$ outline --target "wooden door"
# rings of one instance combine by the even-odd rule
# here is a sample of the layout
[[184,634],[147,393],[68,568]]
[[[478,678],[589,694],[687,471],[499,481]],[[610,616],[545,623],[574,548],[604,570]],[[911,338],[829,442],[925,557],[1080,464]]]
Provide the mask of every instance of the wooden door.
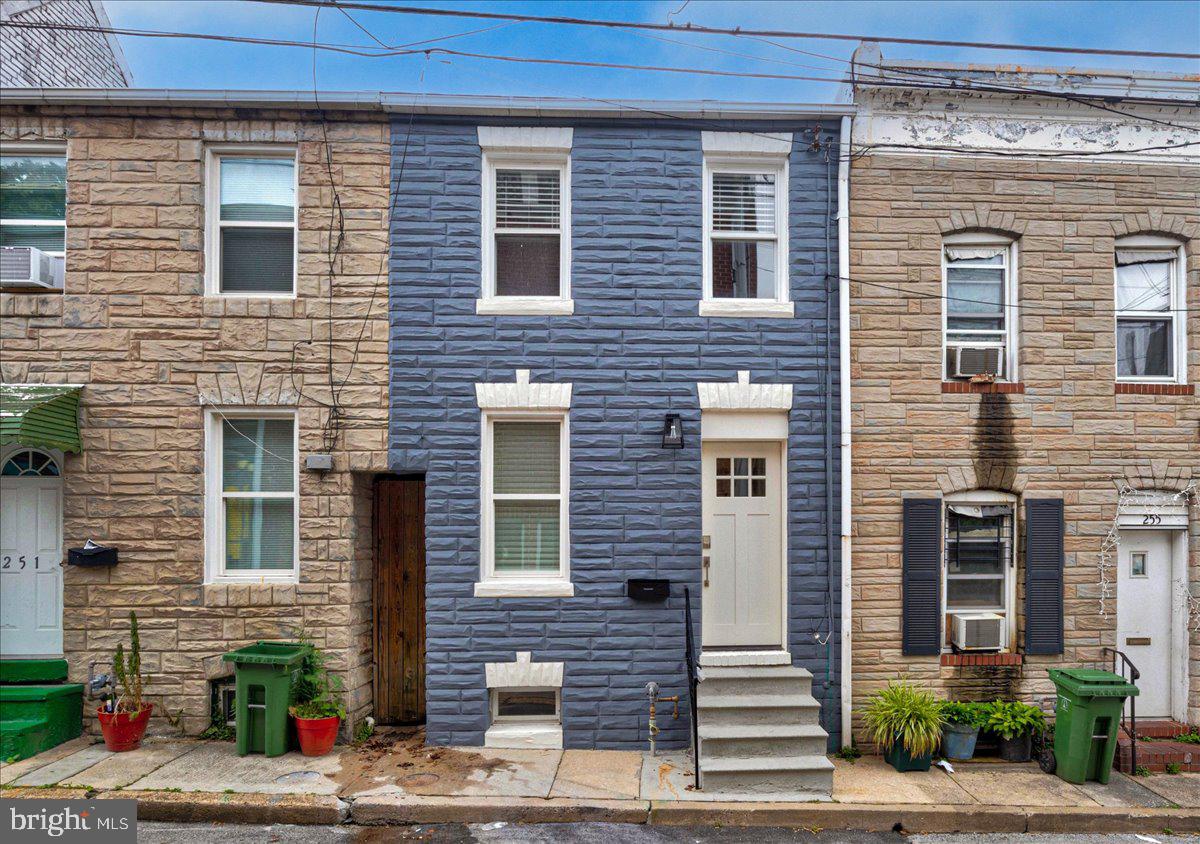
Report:
[[374,500],[375,572],[373,590],[375,642],[374,681],[375,717],[379,724],[413,724],[425,721],[425,484],[423,478],[382,477],[376,480]]

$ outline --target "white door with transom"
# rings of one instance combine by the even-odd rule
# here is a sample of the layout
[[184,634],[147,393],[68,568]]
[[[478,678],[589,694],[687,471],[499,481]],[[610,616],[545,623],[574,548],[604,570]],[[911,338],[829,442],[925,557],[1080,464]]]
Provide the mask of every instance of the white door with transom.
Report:
[[1117,649],[1123,651],[1140,673],[1136,710],[1138,717],[1170,718],[1172,714],[1172,616],[1175,602],[1172,597],[1172,545],[1170,532],[1153,530],[1123,530],[1120,534],[1117,584],[1118,630]]
[[0,623],[0,655],[6,658],[25,657],[61,657],[63,653],[62,602],[62,484],[57,460],[41,451],[18,449],[7,455],[0,467]]
[[780,648],[783,644],[783,558],[782,445],[778,442],[705,442],[702,449],[703,545],[702,648]]

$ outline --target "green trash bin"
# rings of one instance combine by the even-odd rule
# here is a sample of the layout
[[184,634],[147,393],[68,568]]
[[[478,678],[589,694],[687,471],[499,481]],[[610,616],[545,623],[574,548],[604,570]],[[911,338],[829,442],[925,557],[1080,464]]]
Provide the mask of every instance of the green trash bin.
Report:
[[1137,687],[1115,673],[1103,670],[1083,668],[1071,669],[1052,669],[1048,672],[1057,689],[1055,714],[1054,749],[1057,774],[1064,780],[1074,783],[1096,780],[1103,784],[1109,782],[1117,741],[1119,724],[1126,698],[1138,694]]
[[258,642],[223,655],[223,660],[235,663],[235,721],[237,752],[241,757],[253,752],[263,753],[270,757],[282,755],[288,751],[288,717],[293,679],[306,652],[306,645],[286,642]]

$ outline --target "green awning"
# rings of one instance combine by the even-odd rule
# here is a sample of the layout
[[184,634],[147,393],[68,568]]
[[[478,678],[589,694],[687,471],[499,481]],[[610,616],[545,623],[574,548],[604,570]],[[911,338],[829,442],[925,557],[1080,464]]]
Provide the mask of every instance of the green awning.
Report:
[[0,445],[14,443],[78,453],[82,450],[78,422],[78,410],[81,387],[68,385],[30,385],[0,384]]

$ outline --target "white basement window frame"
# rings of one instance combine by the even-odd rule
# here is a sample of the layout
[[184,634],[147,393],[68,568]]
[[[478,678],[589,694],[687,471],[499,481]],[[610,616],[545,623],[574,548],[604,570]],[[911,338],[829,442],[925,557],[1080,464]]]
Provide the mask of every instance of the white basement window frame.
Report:
[[[0,168],[6,169],[13,166],[16,159],[31,158],[61,159],[63,164],[62,215],[49,215],[5,217],[4,213],[9,210],[8,204],[0,200],[0,246],[34,246],[59,262],[58,272],[61,279],[65,265],[67,228],[66,221],[67,191],[67,148],[65,144],[37,142],[1,142],[0,147]],[[46,235],[55,241],[49,244],[39,232],[31,230],[46,229]],[[62,234],[60,241],[50,229],[60,229]],[[0,183],[0,194],[6,189]]]
[[[299,512],[300,506],[299,483],[299,438],[298,415],[294,409],[241,407],[212,409],[205,412],[205,545],[205,583],[296,583],[299,578]],[[226,423],[244,422],[248,420],[285,420],[291,423],[292,446],[290,455],[272,451],[269,456],[291,459],[291,491],[226,491],[224,483]],[[227,557],[228,544],[226,510],[228,501],[234,499],[269,500],[288,500],[292,501],[291,561],[288,567],[249,569],[229,569]]]
[[[790,301],[788,188],[789,168],[786,152],[772,155],[706,151],[703,157],[702,175],[703,257],[703,292],[698,315],[716,317],[774,317],[785,318],[794,316],[794,303]],[[714,252],[719,242],[736,245],[768,242],[774,249],[774,261],[770,271],[774,277],[774,289],[766,296],[714,296]],[[736,178],[749,176],[770,177],[774,185],[773,219],[769,229],[734,227],[731,221],[714,220],[719,205],[723,206],[721,180],[727,176]]]
[[[571,216],[570,152],[549,149],[533,152],[487,149],[482,151],[481,296],[476,305],[476,313],[494,315],[570,315],[574,313],[574,305],[571,295]],[[497,237],[505,235],[557,236],[559,240],[559,268],[558,291],[556,295],[503,295],[498,289],[498,274]],[[540,224],[526,226],[498,224],[498,181],[501,175],[513,171],[554,174],[558,180],[558,206],[555,213],[547,211],[547,219]]]
[[[297,149],[293,146],[239,144],[210,146],[205,149],[205,291],[207,296],[250,298],[273,298],[290,299],[296,297],[298,270],[299,169]],[[262,219],[236,220],[223,220],[221,211],[222,191],[222,164],[239,159],[290,161],[293,169],[292,190],[292,217],[290,221]],[[224,230],[238,229],[289,230],[292,238],[290,288],[286,290],[260,289],[227,290],[223,279],[222,246]]]
[[[1115,322],[1114,327],[1115,358],[1114,365],[1116,382],[1131,383],[1187,384],[1187,308],[1185,258],[1183,245],[1178,240],[1152,235],[1137,235],[1119,239],[1115,242],[1114,269]],[[1168,356],[1166,374],[1122,374],[1122,324],[1139,323],[1144,325],[1151,322],[1165,325],[1169,333],[1164,350]],[[1145,294],[1138,295],[1131,301],[1124,296],[1121,282],[1122,274],[1136,271],[1123,267],[1153,266],[1167,264],[1165,271],[1167,289],[1155,291],[1148,288]],[[1145,355],[1137,355],[1138,348],[1126,350],[1134,353],[1135,363]],[[1155,281],[1147,274],[1142,280],[1149,285]]]
[[[943,377],[948,380],[964,377],[956,375],[955,362],[963,347],[1000,348],[1005,372],[996,376],[999,381],[1018,382],[1019,311],[1018,250],[1016,241],[1004,235],[979,232],[946,235],[941,252]],[[966,297],[952,296],[953,274],[958,270],[1002,270],[1001,302],[999,309],[973,316],[962,308]],[[965,320],[983,321],[989,319],[1002,322],[1002,328],[968,327]]]
[[[1018,496],[988,489],[948,494],[943,500],[943,522],[941,579],[941,628],[944,652],[952,651],[949,633],[951,613],[994,613],[1004,617],[1004,643],[999,652],[1013,652],[1016,641],[1016,572],[1017,568],[1016,541],[1018,535]],[[1001,573],[981,573],[951,572],[952,544],[960,541],[952,536],[952,515],[956,506],[967,510],[977,508],[994,516],[997,508],[1005,508],[1008,512],[1000,517]],[[949,591],[951,581],[967,582],[971,580],[1002,580],[1001,594],[1003,602],[998,605],[952,606]]]
[[[476,597],[569,597],[575,594],[569,571],[569,494],[570,486],[569,415],[565,412],[514,411],[510,412],[484,411],[481,415],[481,578],[474,590]],[[495,426],[516,422],[553,423],[559,426],[559,466],[558,491],[554,493],[509,492],[495,493]],[[506,571],[497,569],[496,552],[496,504],[503,501],[558,502],[558,567],[556,571]]]

